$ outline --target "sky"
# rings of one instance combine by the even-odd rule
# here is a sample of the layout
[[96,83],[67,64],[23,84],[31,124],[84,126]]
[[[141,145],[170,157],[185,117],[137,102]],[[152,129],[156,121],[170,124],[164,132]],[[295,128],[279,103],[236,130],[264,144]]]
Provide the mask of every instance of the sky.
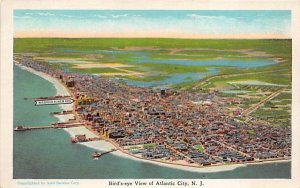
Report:
[[14,36],[17,37],[109,37],[152,37],[175,38],[291,38],[291,11],[283,10],[14,10]]

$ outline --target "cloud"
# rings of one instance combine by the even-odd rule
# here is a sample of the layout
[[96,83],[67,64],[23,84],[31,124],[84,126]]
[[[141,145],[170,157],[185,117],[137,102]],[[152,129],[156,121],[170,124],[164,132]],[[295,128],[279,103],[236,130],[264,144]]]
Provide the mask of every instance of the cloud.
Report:
[[76,16],[66,15],[61,15],[59,16],[70,18],[74,18]]
[[207,16],[195,14],[188,14],[185,16],[190,17],[197,19],[229,19],[227,17],[223,16]]
[[67,18],[83,18],[85,17],[79,16],[75,16],[64,14],[63,14],[59,15],[59,16]]
[[47,16],[54,16],[55,14],[44,12],[46,13],[42,12],[37,12],[33,13],[26,13],[26,15],[34,15]]
[[33,17],[29,16],[18,16],[14,15],[13,17],[16,19],[31,19]]
[[127,17],[141,17],[141,15],[135,14],[120,14],[118,15],[110,15],[114,18]]
[[129,15],[127,14],[122,14],[118,15],[110,15],[114,18],[127,17]]
[[108,17],[107,16],[101,15],[96,15],[98,14],[92,16],[100,18],[104,19]]
[[[170,14],[156,14],[144,12],[132,11],[113,11],[93,11],[89,12],[65,11],[44,11],[14,12],[15,26],[16,30],[36,30],[40,28],[44,30],[58,30],[73,33],[80,32],[82,33],[92,31],[106,33],[114,32],[123,33],[141,33],[154,30],[163,34],[168,33],[178,33],[194,35],[227,34],[267,34],[290,34],[290,18],[284,15],[271,14],[270,16],[257,17],[258,14],[218,14],[198,12],[179,12],[178,15]],[[260,15],[264,15],[263,11]]]

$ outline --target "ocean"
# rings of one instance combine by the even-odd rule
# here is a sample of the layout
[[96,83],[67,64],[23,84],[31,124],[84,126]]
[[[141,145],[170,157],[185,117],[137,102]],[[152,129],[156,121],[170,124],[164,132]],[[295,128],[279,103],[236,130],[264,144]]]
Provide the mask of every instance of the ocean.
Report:
[[[95,150],[85,146],[71,143],[69,134],[62,129],[47,129],[13,133],[13,178],[16,179],[120,179],[142,179],[149,178],[172,179],[232,179],[265,178],[287,179],[291,178],[291,162],[250,165],[229,171],[208,173],[199,173],[170,168],[135,160],[124,158],[110,154],[105,155],[97,160],[92,160],[91,155]],[[14,128],[18,125],[35,126],[42,126],[49,125],[53,122],[58,122],[58,119],[50,115],[50,112],[59,111],[63,111],[57,106],[52,105],[44,106],[34,106],[34,101],[30,100],[24,100],[25,97],[53,96],[56,92],[55,88],[51,83],[40,77],[14,66]]]

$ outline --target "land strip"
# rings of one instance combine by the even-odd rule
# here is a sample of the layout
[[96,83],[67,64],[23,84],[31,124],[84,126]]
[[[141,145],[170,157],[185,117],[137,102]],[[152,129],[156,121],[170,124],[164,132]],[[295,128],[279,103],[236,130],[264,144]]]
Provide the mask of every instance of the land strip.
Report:
[[[290,128],[274,127],[262,124],[245,124],[235,119],[243,112],[238,108],[230,110],[227,105],[239,103],[238,99],[219,96],[217,92],[201,93],[170,90],[166,92],[153,89],[129,87],[115,82],[85,74],[65,73],[63,71],[35,61],[28,57],[21,57],[21,64],[58,78],[67,85],[69,90],[74,93],[75,111],[79,120],[85,122],[88,127],[125,150],[125,147],[129,147],[128,152],[135,156],[141,157],[147,160],[160,160],[167,162],[185,161],[187,166],[207,166],[220,165],[228,162],[233,164],[250,162],[262,160],[289,159],[290,155]],[[199,144],[204,147],[205,152],[198,151],[194,146]],[[143,148],[136,150],[135,145],[143,145]],[[249,134],[249,129],[253,130],[254,134]],[[227,147],[234,143],[235,147]]]

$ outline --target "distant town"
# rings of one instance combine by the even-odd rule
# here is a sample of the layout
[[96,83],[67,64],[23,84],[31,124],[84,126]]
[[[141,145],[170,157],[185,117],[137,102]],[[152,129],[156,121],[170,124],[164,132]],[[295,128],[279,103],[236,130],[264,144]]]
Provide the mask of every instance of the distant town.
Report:
[[[75,103],[73,111],[74,119],[69,121],[81,123],[98,135],[100,139],[104,139],[115,145],[118,150],[135,157],[159,162],[198,167],[218,165],[284,160],[291,158],[291,126],[274,126],[254,118],[248,118],[248,112],[256,108],[245,109],[241,107],[242,101],[238,98],[219,95],[218,91],[211,90],[206,92],[200,92],[193,90],[184,90],[164,88],[146,88],[129,86],[116,81],[89,74],[67,73],[63,70],[35,60],[30,56],[23,55],[18,57],[18,61],[22,65],[47,74],[60,80],[69,90]],[[74,142],[83,142],[87,141],[84,135],[79,135]],[[249,121],[240,121],[241,116]]]

